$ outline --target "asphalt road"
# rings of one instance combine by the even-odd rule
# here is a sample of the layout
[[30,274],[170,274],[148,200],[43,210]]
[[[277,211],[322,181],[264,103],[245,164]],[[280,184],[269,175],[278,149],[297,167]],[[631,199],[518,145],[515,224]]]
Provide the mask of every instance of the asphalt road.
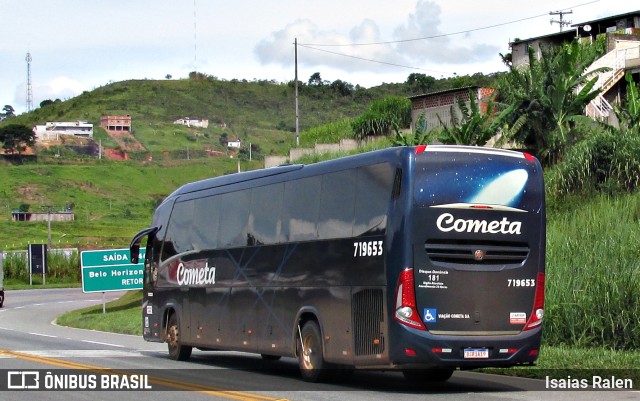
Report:
[[[489,375],[470,372],[457,372],[445,383],[423,386],[410,385],[400,373],[356,371],[351,379],[343,383],[308,384],[299,378],[295,359],[285,358],[275,362],[265,361],[255,355],[231,352],[205,352],[194,350],[191,362],[178,362],[168,359],[166,345],[146,342],[140,337],[61,327],[53,323],[56,317],[67,311],[104,302],[102,293],[83,294],[80,289],[41,289],[36,290],[8,291],[4,308],[0,310],[0,388],[16,387],[22,384],[31,385],[36,371],[41,391],[16,389],[0,391],[0,400],[112,400],[133,399],[137,401],[222,399],[271,401],[288,399],[321,401],[338,399],[351,401],[428,400],[474,400],[485,401],[518,400],[640,400],[640,391],[545,391],[545,381]],[[129,387],[127,391],[58,391],[50,388],[73,386],[78,386],[102,385],[101,380],[112,386]],[[123,293],[105,293],[106,301],[117,298]]]

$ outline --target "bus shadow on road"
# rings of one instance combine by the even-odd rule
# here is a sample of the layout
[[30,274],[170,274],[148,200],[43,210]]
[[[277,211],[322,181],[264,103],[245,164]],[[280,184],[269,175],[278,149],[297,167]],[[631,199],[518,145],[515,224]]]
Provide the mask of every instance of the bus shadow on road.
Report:
[[[377,371],[359,370],[355,371],[341,370],[328,371],[330,378],[323,383],[311,383],[302,381],[298,368],[297,360],[293,358],[284,358],[277,360],[265,360],[258,355],[236,352],[194,352],[189,362],[176,362],[176,369],[167,369],[175,377],[178,373],[184,380],[195,384],[231,388],[238,391],[374,391],[398,393],[434,393],[507,392],[539,389],[533,383],[521,382],[520,379],[494,375],[488,375],[466,372],[455,372],[447,382],[418,382],[406,380],[401,372],[393,371]],[[155,352],[152,357],[160,357]],[[162,358],[169,359],[166,353]]]

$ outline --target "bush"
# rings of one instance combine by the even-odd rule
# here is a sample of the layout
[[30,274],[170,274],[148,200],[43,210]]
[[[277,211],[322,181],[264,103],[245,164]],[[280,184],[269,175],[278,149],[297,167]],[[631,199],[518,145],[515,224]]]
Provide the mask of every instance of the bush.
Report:
[[300,136],[300,144],[304,147],[312,147],[318,143],[324,144],[329,143],[338,143],[340,140],[353,137],[353,131],[351,127],[351,119],[345,119],[341,121],[327,124],[309,129],[302,132]]
[[640,136],[630,130],[622,129],[614,131],[599,130],[584,140],[569,148],[563,160],[548,172],[547,179],[547,185],[550,195],[562,195],[586,193],[594,189],[600,192],[612,194],[620,192],[637,190],[640,186]]
[[30,281],[29,280],[29,274],[28,270],[27,265],[26,253],[10,253],[5,255],[3,261],[3,265],[4,275],[5,279],[14,279],[26,282]]

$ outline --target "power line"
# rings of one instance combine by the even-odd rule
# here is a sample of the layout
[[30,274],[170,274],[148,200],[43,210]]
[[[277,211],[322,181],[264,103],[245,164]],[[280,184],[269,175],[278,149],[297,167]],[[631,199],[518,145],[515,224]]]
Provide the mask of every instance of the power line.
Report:
[[[404,39],[392,41],[385,41],[365,43],[337,44],[316,44],[312,43],[298,44],[301,46],[310,46],[333,47],[362,46],[381,45],[398,43],[402,43],[432,39],[456,35],[469,33],[482,30],[490,29],[511,24],[542,17],[546,17],[549,13],[547,13],[537,15],[523,18],[507,22],[495,24],[483,27],[449,33],[440,34],[431,36],[416,38]],[[568,10],[601,1],[599,0],[595,0],[589,2],[565,8],[559,11]]]
[[450,74],[452,73],[442,71],[432,70],[416,67],[409,66],[393,63],[376,60],[355,56],[337,52],[317,48],[307,45],[299,44],[298,42],[297,46],[304,47],[309,49],[323,52],[336,55],[360,60],[370,62],[381,64],[409,69],[426,71],[444,74]]

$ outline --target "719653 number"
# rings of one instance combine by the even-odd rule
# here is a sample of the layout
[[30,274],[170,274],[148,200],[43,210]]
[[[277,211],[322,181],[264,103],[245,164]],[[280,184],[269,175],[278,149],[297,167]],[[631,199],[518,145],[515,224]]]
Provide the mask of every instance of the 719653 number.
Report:
[[354,257],[377,256],[381,256],[383,253],[383,241],[382,240],[378,241],[366,241],[354,242]]

